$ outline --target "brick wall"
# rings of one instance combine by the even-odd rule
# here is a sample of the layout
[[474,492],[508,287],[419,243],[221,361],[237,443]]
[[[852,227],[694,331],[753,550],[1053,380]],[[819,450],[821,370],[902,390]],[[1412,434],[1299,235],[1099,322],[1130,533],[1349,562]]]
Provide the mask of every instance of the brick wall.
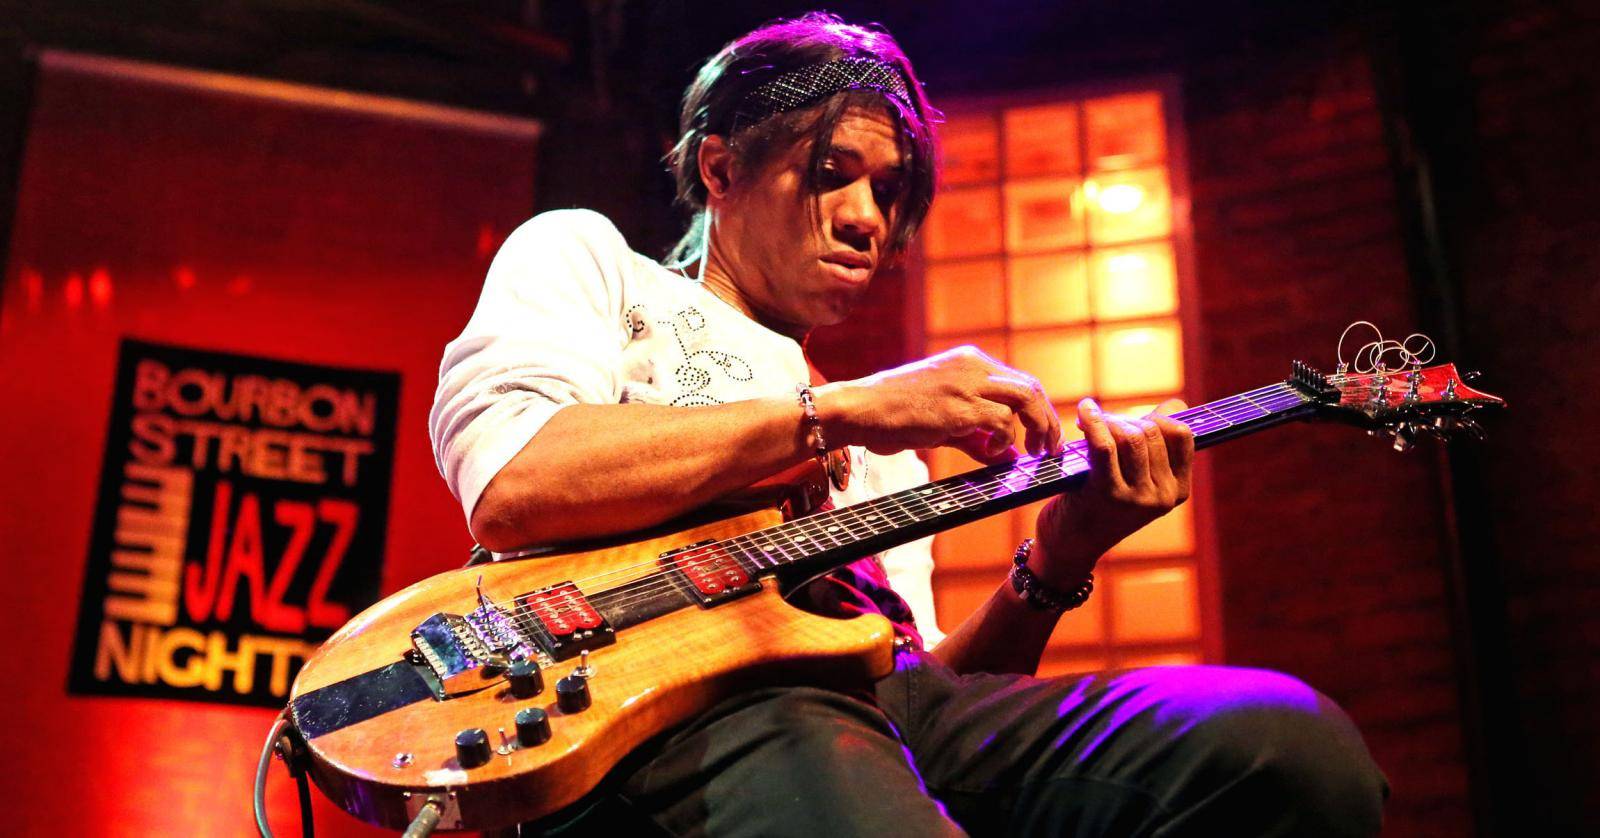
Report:
[[1511,409],[1496,424],[1496,441],[1481,452],[1499,575],[1505,587],[1512,681],[1525,753],[1526,786],[1515,806],[1533,833],[1591,835],[1600,823],[1600,718],[1593,712],[1600,690],[1600,521],[1593,508],[1600,456],[1588,428],[1596,406],[1595,383],[1600,377],[1600,203],[1595,191],[1600,178],[1600,15],[1577,4],[1515,0],[1483,11],[1468,65],[1475,115],[1475,193],[1461,211],[1465,225],[1456,238],[1466,345]]
[[[1463,835],[1470,830],[1457,686],[1441,557],[1441,514],[1436,453],[1426,448],[1401,457],[1351,428],[1295,426],[1212,451],[1225,650],[1230,663],[1270,667],[1300,676],[1341,703],[1356,720],[1394,788],[1388,824],[1395,835]],[[1347,323],[1366,318],[1401,338],[1416,326],[1390,162],[1368,62],[1358,40],[1336,37],[1233,54],[1194,66],[1185,79],[1196,262],[1203,327],[1204,384],[1208,393],[1236,392],[1283,376],[1292,357],[1332,368],[1337,338]]]

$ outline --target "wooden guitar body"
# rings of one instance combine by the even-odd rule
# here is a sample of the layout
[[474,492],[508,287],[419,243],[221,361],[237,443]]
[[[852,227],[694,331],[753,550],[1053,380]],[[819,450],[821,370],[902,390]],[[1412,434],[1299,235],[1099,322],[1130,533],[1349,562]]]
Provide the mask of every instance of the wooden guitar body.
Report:
[[[544,690],[529,699],[514,698],[502,678],[472,693],[443,699],[394,686],[394,677],[405,677],[413,627],[439,612],[466,614],[478,606],[478,580],[491,599],[575,580],[602,578],[611,586],[660,570],[658,556],[675,548],[755,530],[782,521],[777,511],[761,511],[622,546],[572,554],[503,561],[440,574],[401,590],[353,618],[302,669],[291,695],[292,720],[306,738],[315,781],[331,799],[365,821],[402,830],[428,798],[438,796],[444,812],[440,828],[494,829],[545,816],[581,798],[625,755],[657,733],[688,720],[734,692],[760,685],[797,683],[863,686],[891,671],[893,632],[888,620],[876,615],[836,620],[804,612],[783,602],[773,579],[764,579],[761,590],[708,607],[679,610],[617,632],[615,643],[589,653],[591,708],[566,715],[556,705],[555,683],[580,665],[577,658],[557,662],[543,671]],[[458,731],[479,727],[488,732],[492,748],[516,740],[513,716],[527,706],[547,712],[553,738],[543,744],[494,755],[487,764],[465,769],[458,763],[454,739]],[[373,709],[396,701],[403,705],[374,714]],[[374,672],[387,665],[389,677]]]

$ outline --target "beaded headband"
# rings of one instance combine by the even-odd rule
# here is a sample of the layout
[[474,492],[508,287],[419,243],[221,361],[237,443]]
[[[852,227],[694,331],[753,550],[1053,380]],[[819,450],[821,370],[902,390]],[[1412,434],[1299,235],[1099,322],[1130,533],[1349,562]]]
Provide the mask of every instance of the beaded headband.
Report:
[[812,65],[785,73],[757,87],[746,95],[735,116],[734,128],[751,126],[777,114],[800,108],[842,91],[860,89],[875,90],[894,99],[907,111],[915,112],[905,78],[895,66],[870,58],[846,58]]

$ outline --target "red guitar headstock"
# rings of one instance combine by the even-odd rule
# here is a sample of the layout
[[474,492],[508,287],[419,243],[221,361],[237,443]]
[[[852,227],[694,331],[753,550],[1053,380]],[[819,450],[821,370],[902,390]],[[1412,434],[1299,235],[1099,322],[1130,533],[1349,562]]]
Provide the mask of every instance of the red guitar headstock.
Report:
[[1309,396],[1321,415],[1367,428],[1373,434],[1387,433],[1393,436],[1396,450],[1407,450],[1421,433],[1444,438],[1461,432],[1479,440],[1484,436],[1481,426],[1468,414],[1482,409],[1505,407],[1504,400],[1468,386],[1465,381],[1477,377],[1477,373],[1460,374],[1453,363],[1424,367],[1417,365],[1389,372],[1380,367],[1376,372],[1323,374],[1303,362],[1296,362],[1289,384]]

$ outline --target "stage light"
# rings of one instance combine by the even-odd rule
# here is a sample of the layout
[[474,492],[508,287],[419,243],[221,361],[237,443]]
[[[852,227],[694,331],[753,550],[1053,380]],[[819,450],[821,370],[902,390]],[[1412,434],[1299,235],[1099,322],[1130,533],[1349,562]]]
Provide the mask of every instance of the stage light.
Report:
[[82,303],[84,295],[84,280],[79,274],[72,274],[67,279],[64,288],[64,296],[67,306],[74,309],[78,308]]
[[105,307],[110,303],[113,293],[112,281],[107,268],[97,268],[90,276],[88,284],[89,297],[94,305],[101,308]]
[[174,269],[173,278],[175,283],[180,290],[188,290],[194,288],[197,283],[197,277],[193,270],[187,266],[181,265]]

